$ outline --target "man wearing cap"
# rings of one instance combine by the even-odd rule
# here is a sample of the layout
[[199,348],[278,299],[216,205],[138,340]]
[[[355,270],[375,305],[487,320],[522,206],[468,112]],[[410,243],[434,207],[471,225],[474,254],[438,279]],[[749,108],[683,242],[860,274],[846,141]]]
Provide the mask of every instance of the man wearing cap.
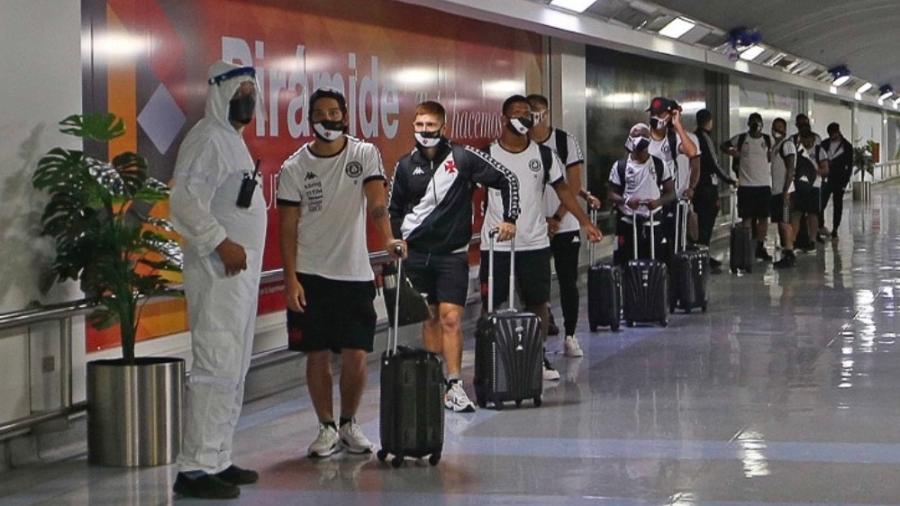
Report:
[[679,180],[676,159],[680,153],[689,158],[690,174],[685,188],[676,188],[676,197],[675,201],[667,205],[664,218],[664,230],[666,246],[662,250],[667,257],[662,259],[668,262],[668,256],[673,253],[675,230],[675,205],[678,199],[692,199],[700,177],[700,153],[697,146],[683,126],[682,121],[682,107],[673,100],[663,97],[655,97],[646,111],[650,113],[649,124],[650,130],[649,137],[650,141],[649,153],[663,161],[675,180]]

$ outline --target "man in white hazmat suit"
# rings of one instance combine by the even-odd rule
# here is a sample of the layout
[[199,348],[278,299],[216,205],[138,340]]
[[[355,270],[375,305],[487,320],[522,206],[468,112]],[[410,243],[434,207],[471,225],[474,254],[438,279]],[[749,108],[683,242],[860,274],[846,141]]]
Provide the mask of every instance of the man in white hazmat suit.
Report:
[[186,394],[185,428],[182,451],[178,458],[179,473],[174,486],[175,493],[185,496],[205,498],[235,498],[241,493],[238,485],[254,483],[259,478],[256,472],[239,468],[231,462],[232,441],[242,404],[245,376],[250,363],[267,218],[266,206],[252,158],[242,138],[242,130],[253,118],[256,99],[255,72],[252,67],[242,67],[221,61],[210,66],[205,116],[188,133],[179,150],[170,203],[172,220],[184,243],[184,283],[192,335],[193,364]]

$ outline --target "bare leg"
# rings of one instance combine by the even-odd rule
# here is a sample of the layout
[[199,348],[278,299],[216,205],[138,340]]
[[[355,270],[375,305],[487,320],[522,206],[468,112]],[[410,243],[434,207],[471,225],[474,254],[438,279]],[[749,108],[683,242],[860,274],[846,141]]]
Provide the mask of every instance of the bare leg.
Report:
[[430,316],[428,320],[423,323],[422,329],[424,346],[429,351],[433,353],[442,353],[442,344],[441,323],[439,310],[437,306],[432,305],[430,308]]
[[308,388],[313,405],[320,422],[334,422],[334,417],[333,413],[331,352],[327,350],[312,352],[307,355],[307,368],[306,372]]
[[344,349],[341,353],[342,366],[340,382],[341,398],[341,416],[344,418],[351,418],[355,416],[359,406],[362,394],[365,388],[366,384],[367,365],[366,364],[367,353],[365,350],[353,349]]
[[440,303],[438,308],[439,318],[439,326],[441,334],[442,353],[447,367],[447,372],[449,377],[458,377],[460,373],[461,369],[463,346],[463,338],[460,323],[463,311],[463,307],[455,304],[447,303]]

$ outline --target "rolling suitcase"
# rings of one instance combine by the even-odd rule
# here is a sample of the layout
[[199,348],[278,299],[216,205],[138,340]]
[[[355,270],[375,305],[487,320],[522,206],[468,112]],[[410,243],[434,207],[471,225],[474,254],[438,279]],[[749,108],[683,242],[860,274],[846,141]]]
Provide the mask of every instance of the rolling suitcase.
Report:
[[[420,458],[429,457],[430,465],[437,465],[441,458],[444,435],[444,413],[443,398],[445,391],[442,360],[439,355],[423,350],[398,345],[398,333],[400,320],[400,290],[394,290],[395,299],[394,306],[393,328],[388,330],[388,346],[381,359],[380,436],[382,447],[377,454],[379,461],[385,461],[389,454],[394,456],[391,462],[394,468],[402,467],[405,457]],[[397,279],[402,280],[402,258],[398,262]]]
[[509,309],[494,311],[493,297],[494,265],[494,246],[496,231],[491,231],[490,236],[487,314],[478,321],[476,335],[475,376],[473,381],[478,405],[483,408],[492,403],[495,409],[502,410],[506,401],[514,401],[518,408],[524,399],[532,399],[536,408],[542,405],[543,373],[543,342],[540,330],[540,318],[533,313],[517,311],[513,306],[515,288],[515,254],[514,239],[511,244]]
[[624,317],[628,326],[633,327],[636,322],[658,323],[664,327],[668,325],[668,278],[667,267],[663,262],[656,260],[655,229],[654,215],[659,210],[650,212],[650,227],[651,260],[638,259],[638,218],[633,216],[633,251],[634,259],[628,262],[623,273],[623,283]]
[[[590,332],[595,332],[599,326],[609,326],[611,330],[617,331],[620,327],[622,301],[621,297],[622,283],[621,268],[617,265],[595,262],[595,243],[590,243],[589,248],[590,260],[588,274],[588,316]],[[592,221],[596,222],[596,210],[592,210]]]
[[670,302],[670,312],[674,313],[677,308],[689,313],[695,308],[700,308],[703,312],[707,312],[708,300],[707,296],[710,267],[709,252],[705,249],[687,249],[687,236],[689,205],[688,201],[680,201],[676,209],[676,222],[675,253],[672,260],[670,289],[671,293]]
[[751,274],[754,260],[754,249],[753,238],[751,229],[738,224],[737,209],[737,197],[734,192],[731,196],[731,203],[732,225],[730,233],[730,268],[732,273],[736,273],[739,269]]

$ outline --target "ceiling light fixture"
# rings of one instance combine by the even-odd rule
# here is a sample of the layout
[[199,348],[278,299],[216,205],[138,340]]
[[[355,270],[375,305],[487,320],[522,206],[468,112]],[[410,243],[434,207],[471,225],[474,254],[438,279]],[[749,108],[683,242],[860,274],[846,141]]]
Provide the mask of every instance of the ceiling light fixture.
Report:
[[845,65],[839,65],[828,70],[834,78],[833,86],[839,87],[847,83],[851,78],[851,74],[849,68]]
[[658,33],[661,35],[675,39],[678,39],[695,27],[696,23],[684,17],[676,17],[663,27]]
[[879,90],[880,93],[879,100],[885,100],[890,97],[893,96],[894,92],[893,88],[889,85],[886,84],[881,86]]
[[597,1],[595,0],[552,0],[550,5],[556,7],[579,13],[582,13]]
[[857,94],[862,94],[866,92],[872,88],[874,84],[867,82],[861,86],[857,89]]
[[757,44],[749,47],[740,53],[740,58],[749,61],[753,61],[762,54],[765,50],[765,48]]

